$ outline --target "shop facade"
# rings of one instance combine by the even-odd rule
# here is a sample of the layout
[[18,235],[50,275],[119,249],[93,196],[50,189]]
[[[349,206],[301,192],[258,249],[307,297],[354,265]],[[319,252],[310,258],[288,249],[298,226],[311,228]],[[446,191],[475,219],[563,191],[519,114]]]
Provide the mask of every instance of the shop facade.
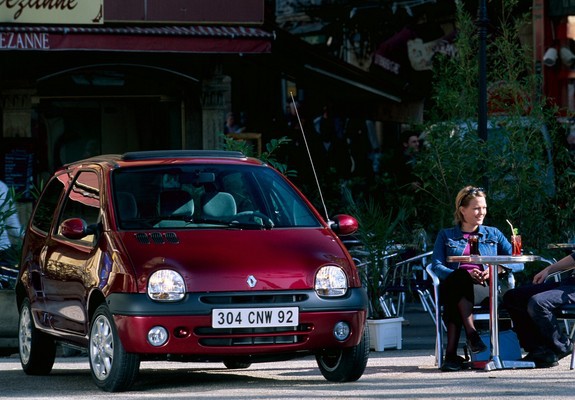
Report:
[[[347,115],[357,118],[382,121],[414,121],[422,116],[422,103],[406,102],[387,88],[385,82],[344,62],[322,56],[311,46],[275,28],[267,2],[263,0],[246,0],[236,4],[221,0],[179,1],[167,3],[157,0],[133,0],[126,2],[107,0],[77,0],[73,2],[60,2],[59,8],[16,8],[17,2],[0,4],[0,54],[1,178],[21,193],[63,164],[97,154],[158,149],[214,149],[220,146],[226,114],[232,111],[246,118],[246,131],[262,133],[262,142],[284,135],[285,115],[292,93],[296,100],[306,102],[310,110],[319,110],[327,100],[337,103]],[[81,9],[68,9],[75,3]]]
[[[86,0],[74,2],[80,4],[89,3],[96,6],[63,19],[66,9],[24,9],[19,16],[4,3],[0,7],[2,22],[0,26],[0,93],[2,140],[3,180],[16,179],[22,186],[22,168],[9,174],[5,165],[14,161],[23,163],[18,154],[28,152],[26,163],[32,162],[35,176],[50,173],[62,164],[96,154],[157,149],[215,148],[222,130],[226,113],[231,109],[233,76],[225,75],[229,71],[251,71],[245,79],[249,80],[262,75],[257,58],[270,56],[273,34],[260,27],[263,21],[263,1],[253,2],[252,13],[226,25],[196,24],[182,20],[180,8],[172,4],[172,10],[149,1],[129,2],[132,6],[110,5],[111,1]],[[194,21],[216,16],[197,15],[190,18]]]

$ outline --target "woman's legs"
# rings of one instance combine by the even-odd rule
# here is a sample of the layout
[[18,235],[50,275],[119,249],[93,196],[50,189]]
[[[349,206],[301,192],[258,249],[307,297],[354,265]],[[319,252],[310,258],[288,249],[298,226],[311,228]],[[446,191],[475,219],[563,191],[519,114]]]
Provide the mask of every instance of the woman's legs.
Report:
[[447,334],[446,357],[456,355],[462,326],[465,330],[467,338],[477,334],[473,318],[473,311],[475,295],[474,292],[474,284],[468,272],[464,270],[455,270],[442,282],[440,297],[445,308],[444,319],[447,329]]
[[457,349],[459,342],[461,329],[461,325],[459,325],[453,322],[448,322],[446,326],[447,328],[447,338],[446,353],[446,357],[451,356],[455,356],[457,353]]
[[458,303],[459,312],[461,316],[463,326],[468,337],[476,331],[473,318],[473,310],[474,304],[470,301],[464,297]]

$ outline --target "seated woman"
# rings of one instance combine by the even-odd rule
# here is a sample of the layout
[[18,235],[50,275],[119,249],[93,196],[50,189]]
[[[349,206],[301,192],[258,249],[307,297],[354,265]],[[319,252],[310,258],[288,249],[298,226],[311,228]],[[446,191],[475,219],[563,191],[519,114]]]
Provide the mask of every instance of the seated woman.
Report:
[[534,362],[536,367],[544,368],[558,365],[558,360],[570,354],[573,348],[573,344],[565,333],[560,330],[553,311],[564,304],[575,304],[575,276],[571,275],[559,282],[551,281],[546,282],[546,278],[551,274],[575,269],[575,252],[554,263],[546,267],[534,276],[533,284],[522,286],[506,292],[503,299],[506,307],[512,319],[520,344],[528,353],[522,360]]
[[[434,246],[432,268],[440,280],[440,302],[444,308],[443,316],[447,329],[447,342],[445,358],[442,368],[443,371],[457,371],[461,369],[465,360],[456,354],[462,326],[466,331],[467,344],[473,353],[483,352],[487,348],[481,339],[475,327],[473,319],[473,307],[484,302],[489,296],[489,288],[487,284],[489,277],[489,270],[483,265],[447,262],[447,257],[452,256],[470,255],[469,236],[477,236],[477,249],[480,256],[512,255],[512,245],[498,228],[483,225],[487,210],[486,195],[482,188],[467,186],[460,190],[455,199],[454,227],[444,229],[439,232]],[[514,264],[506,267],[498,266],[499,273],[505,273],[509,267],[514,273],[523,269],[523,264]]]

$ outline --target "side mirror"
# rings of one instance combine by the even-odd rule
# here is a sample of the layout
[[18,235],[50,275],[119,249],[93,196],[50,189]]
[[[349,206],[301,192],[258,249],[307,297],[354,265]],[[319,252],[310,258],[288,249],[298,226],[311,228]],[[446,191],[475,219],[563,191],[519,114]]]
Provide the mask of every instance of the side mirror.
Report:
[[353,217],[349,215],[344,214],[341,214],[334,216],[333,221],[330,221],[330,228],[337,234],[342,236],[349,235],[354,233],[358,230],[359,226],[358,221]]
[[78,240],[84,238],[88,234],[88,230],[86,222],[80,218],[70,218],[62,222],[60,226],[60,233],[64,236],[69,239]]

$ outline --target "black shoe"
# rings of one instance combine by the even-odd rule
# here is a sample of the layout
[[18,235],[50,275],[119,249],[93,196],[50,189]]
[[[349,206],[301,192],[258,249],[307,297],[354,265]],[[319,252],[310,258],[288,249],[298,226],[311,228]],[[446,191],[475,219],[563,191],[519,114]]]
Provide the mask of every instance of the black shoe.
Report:
[[558,358],[556,354],[552,350],[544,348],[539,348],[529,353],[520,360],[534,362],[536,368],[548,368],[553,367],[558,365]]
[[557,359],[560,360],[566,357],[571,354],[572,354],[573,348],[573,344],[574,343],[570,342],[569,343],[567,346],[567,350],[563,352],[557,353]]
[[462,369],[466,360],[463,357],[455,355],[446,355],[445,358],[444,362],[441,368],[442,371],[447,372],[451,372],[458,371]]
[[467,345],[471,352],[475,354],[483,352],[487,350],[487,347],[482,340],[477,332],[478,331],[476,331],[467,336]]

